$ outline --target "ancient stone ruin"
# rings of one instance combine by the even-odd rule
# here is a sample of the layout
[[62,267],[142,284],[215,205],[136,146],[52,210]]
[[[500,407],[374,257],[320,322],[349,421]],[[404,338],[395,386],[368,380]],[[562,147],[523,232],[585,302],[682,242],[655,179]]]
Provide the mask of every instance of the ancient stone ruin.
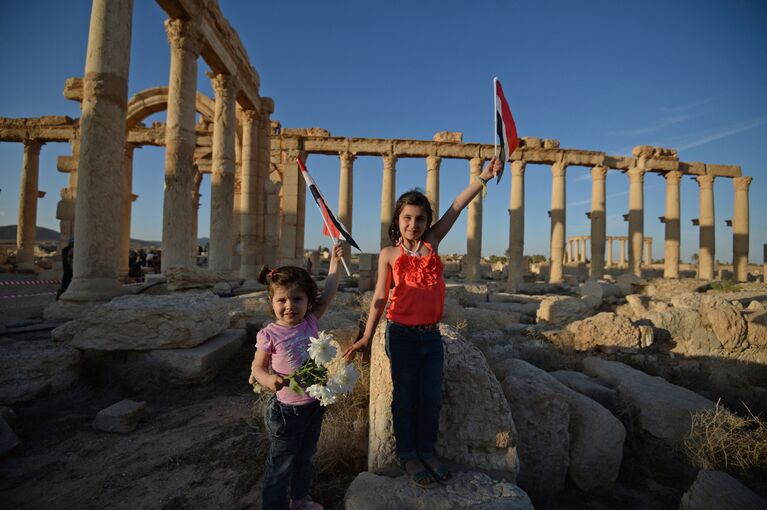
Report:
[[[82,117],[0,118],[0,141],[24,143],[16,268],[33,268],[37,213],[39,152],[45,143],[69,143],[73,155],[59,158],[57,169],[70,177],[57,208],[62,243],[75,236],[74,279],[59,301],[39,307],[39,321],[0,329],[0,431],[0,490],[11,506],[107,506],[120,499],[148,507],[257,507],[263,428],[247,381],[256,330],[271,319],[266,292],[255,280],[261,265],[303,264],[306,190],[297,162],[319,154],[339,157],[339,219],[352,230],[354,160],[364,157],[381,158],[381,247],[389,244],[386,230],[394,208],[397,161],[407,157],[426,160],[425,193],[439,211],[440,165],[444,158],[467,160],[471,179],[493,155],[493,145],[464,142],[460,132],[440,132],[428,140],[340,137],[320,128],[288,128],[271,118],[275,101],[259,94],[259,77],[238,37],[214,0],[161,0],[171,57],[169,83],[127,97],[132,0],[94,0],[84,76],[65,80],[64,97],[81,103]],[[746,410],[767,410],[767,287],[749,270],[749,178],[738,166],[681,161],[674,149],[638,145],[629,156],[561,147],[558,140],[526,137],[511,155],[508,264],[487,269],[482,260],[482,198],[468,205],[467,252],[463,260],[446,260],[447,299],[440,329],[446,354],[438,450],[457,474],[453,482],[426,495],[397,473],[391,418],[391,378],[382,325],[376,333],[366,382],[355,390],[361,406],[341,403],[328,413],[322,444],[343,445],[317,454],[329,467],[320,476],[336,484],[323,495],[334,504],[349,509],[404,508],[514,508],[593,502],[606,508],[630,500],[630,508],[670,507],[703,509],[714,495],[729,495],[717,508],[763,508],[765,456],[737,470],[728,465],[703,466],[685,453],[693,449],[696,418],[715,412],[733,421]],[[162,225],[162,272],[130,288],[121,284],[127,275],[133,186],[132,151],[146,145],[165,147],[165,183]],[[346,347],[356,340],[367,312],[378,264],[375,253],[344,258],[355,270],[320,325]],[[551,166],[550,252],[546,261],[533,264],[525,255],[525,172],[528,164]],[[734,194],[732,285],[722,285],[716,268],[713,182],[731,178]],[[591,236],[567,237],[565,192],[568,167],[592,169]],[[697,268],[680,263],[680,179],[693,176],[700,186],[700,236]],[[644,177],[649,171],[664,176],[666,184],[664,262],[653,267],[652,238],[645,236]],[[619,171],[629,176],[628,235],[607,235],[605,179]],[[198,211],[202,173],[211,173],[211,231],[208,269],[196,267]],[[215,98],[197,92],[197,59],[208,64]],[[49,491],[39,491],[38,463],[53,473]],[[166,121],[145,125],[145,118],[166,110]],[[318,276],[323,274],[322,260],[315,254]],[[670,475],[652,477],[651,467]]]

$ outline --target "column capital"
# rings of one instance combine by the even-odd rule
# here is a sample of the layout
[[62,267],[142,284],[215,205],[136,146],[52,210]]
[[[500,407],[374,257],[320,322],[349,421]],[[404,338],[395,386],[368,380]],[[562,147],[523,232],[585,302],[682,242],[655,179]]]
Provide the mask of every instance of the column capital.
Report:
[[25,153],[32,153],[39,154],[39,153],[44,142],[36,138],[28,138],[23,140],[24,148]]
[[342,151],[344,152],[339,152],[339,158],[342,164],[347,165],[349,165],[353,163],[356,159],[356,155],[352,153],[349,151]]
[[398,159],[394,154],[384,154],[383,156],[384,166],[385,168],[389,168],[394,169],[395,166]]
[[683,175],[681,171],[675,170],[664,173],[664,178],[666,179],[667,183],[679,184]]
[[735,191],[748,191],[752,180],[752,176],[745,176],[741,177],[733,177],[733,184]]
[[645,175],[647,171],[645,168],[639,166],[635,166],[628,169],[627,174],[628,174],[630,183],[642,183]]
[[165,24],[166,32],[168,40],[172,48],[189,51],[196,56],[200,55],[204,40],[202,35],[198,28],[192,21],[179,19],[166,19]]
[[566,177],[567,164],[563,162],[559,162],[552,164],[551,169],[553,177]]
[[246,125],[252,126],[255,120],[259,118],[258,112],[255,110],[246,110],[242,109],[244,110],[240,110],[240,118],[243,124],[248,124]]
[[512,176],[524,176],[526,167],[526,161],[511,161],[511,168]]
[[207,75],[211,80],[211,82],[216,98],[220,98],[224,100],[227,100],[234,97],[236,81],[233,76],[221,73],[208,72]]
[[603,166],[596,166],[592,168],[591,173],[592,181],[606,180],[607,168]]
[[442,159],[441,156],[431,155],[426,157],[427,167],[427,172],[438,171],[440,167]]
[[700,189],[709,189],[713,188],[714,179],[714,175],[700,175],[696,177],[696,181],[698,182]]

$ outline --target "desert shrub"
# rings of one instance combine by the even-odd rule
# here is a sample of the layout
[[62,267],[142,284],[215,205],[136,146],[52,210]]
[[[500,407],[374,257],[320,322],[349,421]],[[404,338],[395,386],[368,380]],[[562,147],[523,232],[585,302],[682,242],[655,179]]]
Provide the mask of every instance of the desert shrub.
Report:
[[685,447],[689,458],[697,468],[709,470],[736,470],[745,471],[767,468],[767,421],[749,411],[749,416],[743,417],[733,414],[718,403],[714,409],[704,410],[693,413],[691,430],[685,441]]
[[710,284],[710,289],[714,291],[727,292],[737,292],[741,291],[741,287],[733,281],[729,280],[724,280],[722,281],[715,281]]

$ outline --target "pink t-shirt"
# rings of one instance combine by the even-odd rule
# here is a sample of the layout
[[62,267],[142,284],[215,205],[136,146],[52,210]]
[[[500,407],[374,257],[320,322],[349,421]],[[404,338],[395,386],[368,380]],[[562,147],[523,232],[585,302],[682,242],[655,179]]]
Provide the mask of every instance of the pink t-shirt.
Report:
[[[260,330],[257,335],[256,348],[271,354],[271,368],[277,374],[283,376],[289,375],[296,371],[308,356],[309,338],[318,336],[319,328],[318,321],[312,313],[308,313],[305,317],[304,321],[297,325],[292,327],[283,326],[273,322]],[[279,401],[286,404],[297,405],[306,404],[316,400],[307,394],[298,395],[287,386],[279,390],[276,394]]]

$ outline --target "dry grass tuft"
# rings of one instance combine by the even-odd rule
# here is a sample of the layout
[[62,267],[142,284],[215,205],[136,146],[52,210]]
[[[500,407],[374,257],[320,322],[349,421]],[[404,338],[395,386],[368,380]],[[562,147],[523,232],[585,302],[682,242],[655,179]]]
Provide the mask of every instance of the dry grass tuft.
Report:
[[692,416],[692,425],[690,433],[685,441],[685,447],[689,458],[697,468],[709,470],[726,470],[735,469],[743,471],[767,468],[767,421],[749,411],[749,416],[744,418],[731,413],[717,402],[715,409],[696,412]]

